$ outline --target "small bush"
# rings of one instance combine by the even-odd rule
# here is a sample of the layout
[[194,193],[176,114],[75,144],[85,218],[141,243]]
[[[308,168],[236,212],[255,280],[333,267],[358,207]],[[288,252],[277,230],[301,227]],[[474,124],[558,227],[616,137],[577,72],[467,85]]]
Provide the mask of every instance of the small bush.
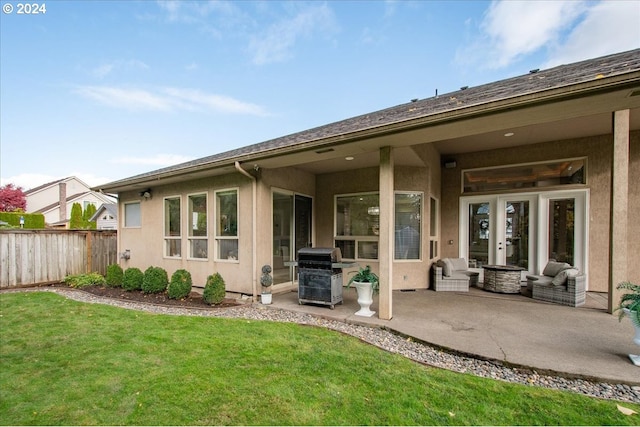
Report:
[[219,273],[215,273],[214,275],[210,275],[207,280],[204,290],[203,295],[203,300],[210,305],[215,304],[220,304],[224,299],[226,291],[225,287],[225,283],[222,277]]
[[192,279],[190,274],[187,270],[181,269],[175,272],[172,276],[169,284],[167,289],[168,297],[171,299],[181,299],[186,297],[190,294],[192,286]]
[[168,276],[166,271],[160,267],[156,267],[150,266],[144,273],[142,285],[142,291],[145,293],[159,293],[163,292],[167,289],[168,283]]
[[101,274],[93,272],[95,273],[80,274],[76,275],[69,275],[64,278],[64,283],[73,288],[80,288],[88,286],[97,285],[103,286],[106,285],[106,280]]
[[125,290],[130,291],[141,290],[144,276],[143,272],[138,268],[134,267],[130,267],[125,270],[123,275],[122,286]]
[[112,264],[107,266],[106,275],[105,277],[107,286],[114,287],[121,287],[123,282],[123,271],[122,267],[118,264]]

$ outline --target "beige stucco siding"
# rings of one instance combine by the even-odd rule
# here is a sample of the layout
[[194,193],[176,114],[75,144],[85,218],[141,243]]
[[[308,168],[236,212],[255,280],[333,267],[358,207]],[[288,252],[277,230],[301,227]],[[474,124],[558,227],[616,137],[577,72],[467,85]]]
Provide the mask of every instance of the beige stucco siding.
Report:
[[[143,271],[150,266],[164,267],[170,277],[177,269],[186,269],[191,273],[194,285],[204,285],[208,276],[217,272],[221,274],[225,281],[227,291],[252,295],[252,187],[249,179],[239,174],[231,174],[224,176],[185,182],[166,186],[152,187],[152,198],[148,200],[142,199],[137,192],[127,192],[120,195],[120,214],[119,251],[131,250],[131,260],[121,260],[122,268],[137,267]],[[238,260],[215,260],[215,232],[214,197],[215,191],[238,188],[238,233],[239,243]],[[208,235],[208,260],[188,259],[187,223],[188,207],[188,195],[207,193]],[[164,257],[164,197],[181,196],[181,205],[182,257],[178,259]],[[124,228],[124,204],[130,201],[140,201],[141,220],[142,228]]]
[[[423,217],[421,235],[422,243],[421,250],[422,260],[412,260],[394,261],[392,283],[392,290],[428,288],[428,273],[430,265],[428,258],[429,232],[429,207],[430,184],[429,167],[409,167],[396,165],[394,169],[394,191],[419,192],[423,194]],[[317,246],[324,247],[333,247],[335,207],[334,199],[336,195],[366,192],[378,192],[379,168],[365,168],[338,173],[322,174],[317,177],[316,222]],[[358,261],[359,266],[369,264],[377,273],[378,269],[378,262],[370,261]],[[354,269],[346,269],[346,274]]]
[[[612,135],[592,137],[550,142],[526,146],[457,155],[447,157],[455,158],[457,165],[456,169],[442,169],[442,248],[442,257],[457,257],[459,250],[459,198],[461,194],[461,170],[468,169],[577,157],[587,157],[587,187],[590,192],[589,244],[590,250],[588,261],[589,289],[593,291],[607,292],[609,275],[609,254],[611,163],[612,165]],[[640,133],[636,132],[631,134],[630,183],[637,182],[640,178],[638,170],[639,154],[638,146]],[[639,230],[638,222],[632,220],[634,209],[640,202],[636,185],[630,185],[629,191],[630,201],[629,234],[638,236]],[[630,276],[637,278],[639,274],[640,252],[634,239],[630,237],[629,241],[630,267]]]

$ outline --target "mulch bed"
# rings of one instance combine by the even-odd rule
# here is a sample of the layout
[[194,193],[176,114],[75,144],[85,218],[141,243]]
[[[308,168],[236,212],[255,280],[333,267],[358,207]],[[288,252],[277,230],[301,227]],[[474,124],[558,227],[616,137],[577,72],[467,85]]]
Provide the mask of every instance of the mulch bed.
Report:
[[[98,296],[134,302],[158,304],[162,305],[187,308],[214,309],[233,307],[243,305],[232,299],[225,299],[222,303],[215,305],[209,305],[203,299],[201,294],[196,292],[191,292],[189,296],[183,299],[170,299],[166,292],[154,294],[147,294],[140,291],[128,291],[120,288],[101,286],[85,286],[81,290]],[[66,284],[52,285],[52,286],[69,288]]]

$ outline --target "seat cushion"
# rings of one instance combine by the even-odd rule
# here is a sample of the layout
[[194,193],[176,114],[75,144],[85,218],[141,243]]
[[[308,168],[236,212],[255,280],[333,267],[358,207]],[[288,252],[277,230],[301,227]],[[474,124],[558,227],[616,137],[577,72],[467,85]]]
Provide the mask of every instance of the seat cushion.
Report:
[[552,284],[553,277],[545,276],[536,276],[539,278],[534,282],[532,283],[535,285],[548,286]]
[[542,274],[552,278],[562,271],[572,267],[567,263],[553,261],[549,261],[545,267]]

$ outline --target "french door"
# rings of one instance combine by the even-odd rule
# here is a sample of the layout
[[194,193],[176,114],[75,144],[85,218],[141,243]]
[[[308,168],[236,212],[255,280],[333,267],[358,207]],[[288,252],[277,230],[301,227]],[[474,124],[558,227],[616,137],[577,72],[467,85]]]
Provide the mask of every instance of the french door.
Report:
[[480,268],[484,265],[494,264],[515,266],[523,268],[523,278],[528,272],[538,274],[551,258],[568,263],[582,271],[587,271],[588,255],[588,190],[583,190],[461,197],[460,198],[460,255],[470,261],[470,267]]
[[535,237],[536,213],[536,197],[532,195],[509,195],[507,196],[493,196],[469,197],[461,199],[463,215],[460,216],[464,222],[461,226],[463,256],[469,260],[471,265],[479,268],[483,265],[490,265],[494,264],[516,266],[523,268],[525,272],[529,271],[529,267],[534,261],[534,252],[533,242]]

